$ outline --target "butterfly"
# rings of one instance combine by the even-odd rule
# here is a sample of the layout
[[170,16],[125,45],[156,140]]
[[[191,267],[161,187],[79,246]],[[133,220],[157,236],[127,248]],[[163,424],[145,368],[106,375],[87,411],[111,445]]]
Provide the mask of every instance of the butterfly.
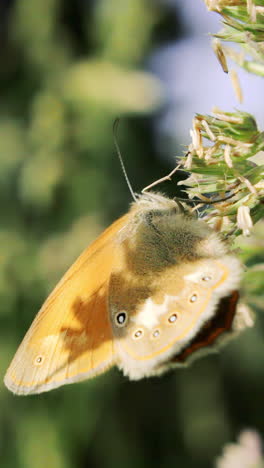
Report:
[[139,195],[127,213],[105,230],[80,256],[66,273],[44,303],[20,345],[6,373],[5,384],[13,393],[25,395],[47,391],[63,385],[95,377],[115,365],[132,380],[161,374],[171,368],[183,366],[201,354],[210,351],[246,326],[238,306],[239,292],[242,270],[241,263],[225,241],[202,220],[182,210],[178,202],[159,193],[150,192]]

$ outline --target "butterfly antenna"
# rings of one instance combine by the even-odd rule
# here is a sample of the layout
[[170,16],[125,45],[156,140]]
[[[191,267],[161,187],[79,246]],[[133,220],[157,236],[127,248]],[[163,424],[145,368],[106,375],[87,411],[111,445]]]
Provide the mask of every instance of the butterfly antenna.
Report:
[[134,192],[129,180],[125,167],[121,153],[117,138],[118,124],[119,126],[120,119],[118,118],[116,118],[113,125],[113,132],[114,142],[117,154],[121,165],[122,171],[124,175],[127,185],[134,201],[137,202],[137,200],[135,192]]

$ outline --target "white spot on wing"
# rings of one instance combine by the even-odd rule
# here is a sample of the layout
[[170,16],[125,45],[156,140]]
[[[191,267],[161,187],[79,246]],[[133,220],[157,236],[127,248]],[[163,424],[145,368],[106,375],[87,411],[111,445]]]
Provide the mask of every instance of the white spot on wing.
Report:
[[165,295],[164,300],[162,304],[157,304],[150,298],[147,299],[139,313],[134,317],[130,318],[138,325],[144,326],[150,329],[158,325],[159,321],[159,316],[168,312],[169,308],[169,304],[176,301],[179,298],[176,296]]
[[[49,349],[50,348],[52,348],[52,346],[56,345],[56,344],[58,340],[58,335],[47,335],[46,337],[42,339],[42,346]],[[65,332],[63,332],[59,335],[65,335]]]
[[203,272],[199,270],[184,276],[184,280],[196,283],[199,283],[203,274]]

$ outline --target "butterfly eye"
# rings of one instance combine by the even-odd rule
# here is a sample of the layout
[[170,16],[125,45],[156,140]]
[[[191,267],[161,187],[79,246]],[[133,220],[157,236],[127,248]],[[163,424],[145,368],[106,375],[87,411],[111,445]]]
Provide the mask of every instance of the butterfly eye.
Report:
[[143,336],[143,330],[139,329],[134,333],[133,337],[136,339],[138,339]]
[[177,318],[177,315],[176,314],[172,314],[168,319],[169,322],[172,323],[176,322]]
[[115,321],[117,326],[119,327],[123,327],[125,324],[127,320],[127,313],[123,311],[118,313],[117,313],[115,317]]
[[44,358],[41,356],[37,356],[35,359],[34,364],[37,365],[41,365],[43,362]]
[[211,277],[206,275],[202,277],[202,280],[205,281],[210,281],[211,279]]
[[189,301],[193,303],[197,301],[198,297],[197,294],[194,294],[190,297]]

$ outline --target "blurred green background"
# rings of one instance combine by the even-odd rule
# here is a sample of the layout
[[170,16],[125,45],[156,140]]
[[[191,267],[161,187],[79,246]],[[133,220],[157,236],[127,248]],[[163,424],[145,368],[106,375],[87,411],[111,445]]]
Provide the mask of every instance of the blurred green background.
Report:
[[[184,33],[180,20],[171,15],[169,2],[134,0],[13,0],[0,2],[0,176],[1,210],[0,239],[0,286],[1,308],[0,368],[2,377],[19,343],[44,299],[61,275],[87,244],[107,225],[126,210],[131,200],[113,145],[112,124],[117,116],[122,117],[118,137],[131,183],[136,191],[168,172],[174,165],[173,154],[170,161],[162,158],[155,140],[155,128],[153,121],[163,110],[167,90],[145,66],[148,56],[161,44],[171,39],[176,40]],[[259,314],[256,326],[217,355],[202,359],[187,369],[156,378],[131,383],[116,370],[90,381],[65,387],[39,396],[15,397],[0,385],[0,465],[4,468],[81,468],[210,467],[226,442],[234,438],[243,427],[252,427],[264,434],[264,372],[263,315]],[[244,259],[250,264],[258,262],[263,249],[262,228],[258,228],[255,239],[244,246]],[[257,294],[264,289],[253,274],[248,279],[256,312],[264,304]],[[168,183],[161,188],[168,194],[176,194],[176,184]]]

